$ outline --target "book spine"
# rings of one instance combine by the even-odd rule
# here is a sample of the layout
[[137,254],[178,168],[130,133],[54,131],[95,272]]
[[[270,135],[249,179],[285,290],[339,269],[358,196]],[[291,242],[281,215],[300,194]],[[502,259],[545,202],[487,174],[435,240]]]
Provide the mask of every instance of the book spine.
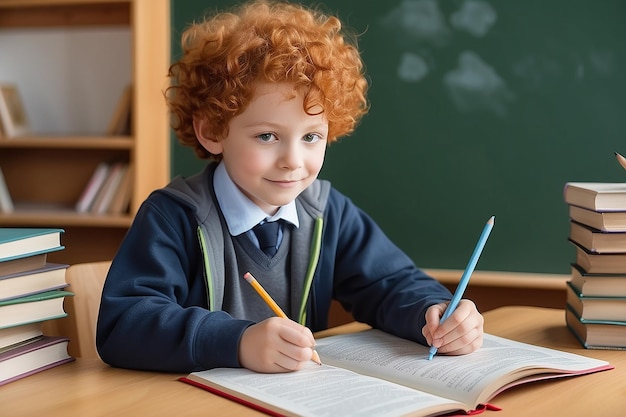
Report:
[[0,167],[0,212],[9,213],[14,211],[14,207],[9,191],[2,172]]
[[77,212],[82,213],[88,212],[98,192],[102,186],[106,178],[110,168],[107,163],[102,162],[97,167],[89,181],[77,203],[75,208]]
[[91,211],[96,214],[105,214],[118,188],[127,168],[126,164],[122,163],[116,163],[112,168],[110,173],[102,189],[102,195],[98,197],[97,202],[95,202]]

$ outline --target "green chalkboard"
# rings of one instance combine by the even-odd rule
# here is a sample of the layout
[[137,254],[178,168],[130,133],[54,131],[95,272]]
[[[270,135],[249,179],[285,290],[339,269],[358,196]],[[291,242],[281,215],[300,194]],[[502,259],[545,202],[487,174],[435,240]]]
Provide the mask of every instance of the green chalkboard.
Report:
[[[488,216],[496,214],[496,223],[477,268],[491,270],[567,273],[576,253],[567,241],[569,226],[562,190],[566,181],[626,181],[626,173],[615,161],[613,151],[626,152],[626,4],[623,0],[441,0],[389,0],[383,1],[327,0],[322,8],[339,15],[345,23],[361,33],[360,44],[370,81],[371,110],[355,133],[330,147],[322,175],[376,219],[387,234],[423,268],[464,268]],[[174,0],[172,8],[175,32],[200,15],[207,6],[182,0]],[[191,152],[173,144],[173,174],[187,174],[200,168]],[[233,3],[215,1],[211,8]],[[174,31],[175,53],[178,39]]]

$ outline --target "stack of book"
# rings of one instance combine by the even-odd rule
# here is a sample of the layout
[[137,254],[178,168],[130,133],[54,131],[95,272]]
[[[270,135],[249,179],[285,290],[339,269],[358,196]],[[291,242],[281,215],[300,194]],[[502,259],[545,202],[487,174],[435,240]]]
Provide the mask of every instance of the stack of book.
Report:
[[566,322],[570,329],[586,348],[626,349],[626,183],[590,183],[570,182],[565,185],[564,198],[569,207],[570,229],[569,239],[576,249],[576,260],[571,269],[571,279],[567,284]]
[[64,297],[74,295],[64,289],[67,285],[65,278],[65,271],[69,265],[47,262],[47,256],[50,252],[63,250],[60,239],[63,229],[10,228],[0,228],[0,386],[24,377],[73,360],[67,350],[68,338],[44,335],[42,322],[66,316],[63,305]]

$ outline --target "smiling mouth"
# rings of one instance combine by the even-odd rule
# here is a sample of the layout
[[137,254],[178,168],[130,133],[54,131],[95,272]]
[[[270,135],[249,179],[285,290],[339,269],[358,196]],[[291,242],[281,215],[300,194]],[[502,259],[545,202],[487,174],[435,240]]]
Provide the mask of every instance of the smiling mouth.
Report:
[[302,181],[300,180],[270,180],[270,182],[276,183],[287,184],[296,183]]

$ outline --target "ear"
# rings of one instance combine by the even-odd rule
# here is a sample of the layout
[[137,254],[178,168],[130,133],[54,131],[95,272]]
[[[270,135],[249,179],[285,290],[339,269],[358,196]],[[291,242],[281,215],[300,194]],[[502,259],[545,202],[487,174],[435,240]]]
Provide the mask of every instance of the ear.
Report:
[[200,143],[207,151],[213,155],[218,155],[223,152],[223,148],[220,140],[219,140],[209,133],[211,129],[208,129],[208,122],[206,119],[199,116],[194,116],[193,121],[193,125],[195,134],[197,138]]

